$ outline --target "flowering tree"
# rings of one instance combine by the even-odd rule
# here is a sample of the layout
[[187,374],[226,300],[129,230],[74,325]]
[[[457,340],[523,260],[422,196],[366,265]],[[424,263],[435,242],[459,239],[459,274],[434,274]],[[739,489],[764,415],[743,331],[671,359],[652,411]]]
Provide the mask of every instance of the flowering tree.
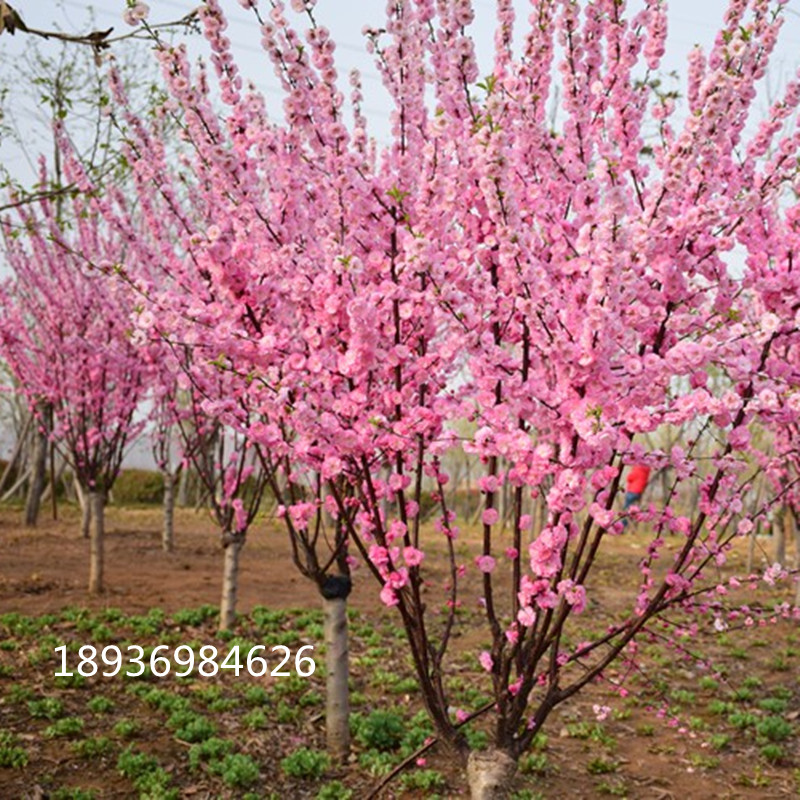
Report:
[[[219,626],[221,630],[231,629],[235,621],[240,557],[249,528],[257,513],[270,475],[264,468],[248,435],[250,412],[244,407],[223,408],[231,396],[230,383],[226,375],[214,375],[211,368],[199,369],[186,362],[183,368],[193,376],[185,390],[186,408],[178,411],[174,418],[181,438],[185,460],[193,466],[206,491],[209,508],[220,530],[224,561]],[[235,427],[223,425],[225,419],[233,422]],[[198,354],[187,354],[189,362]]]
[[[800,392],[778,392],[772,387],[766,386],[754,401],[759,405],[758,423],[753,435],[767,441],[754,456],[765,476],[764,484],[770,499],[761,510],[763,520],[756,519],[750,534],[751,540],[748,552],[748,567],[752,569],[759,521],[773,528],[774,556],[761,555],[768,564],[787,566],[786,543],[795,540],[795,575],[800,574],[800,464],[798,445],[800,439],[800,426],[797,422],[797,414],[800,409]],[[779,337],[773,346],[774,357],[784,371],[797,371],[798,352],[795,337]],[[749,293],[748,317],[762,317],[771,312],[764,306],[761,295]],[[781,228],[786,241],[797,236],[793,229],[783,227],[781,219],[773,219],[770,224]],[[795,605],[800,606],[800,580],[796,581]],[[795,302],[788,295],[783,300],[788,306],[786,312],[790,314]],[[776,295],[773,289],[770,293],[774,303]]]
[[3,219],[4,255],[14,275],[2,287],[3,314],[0,329],[2,354],[32,408],[51,407],[55,418],[52,434],[88,496],[92,517],[89,591],[103,591],[103,561],[104,505],[120,468],[125,449],[141,426],[134,418],[145,384],[146,360],[129,339],[130,295],[127,288],[88,268],[83,253],[90,253],[99,260],[119,260],[125,251],[121,239],[108,231],[88,210],[86,201],[77,194],[72,200],[69,217],[72,227],[61,226],[50,200],[42,200],[34,207],[18,209],[18,224]]
[[[332,481],[341,497],[352,503],[348,478],[335,474],[335,461],[321,471],[317,459],[302,458],[310,442],[286,424],[285,407],[297,403],[296,378],[304,373],[304,338],[296,343],[297,357],[284,359],[298,320],[293,298],[307,285],[309,260],[300,272],[292,255],[294,236],[318,210],[309,205],[303,186],[319,178],[298,149],[297,164],[285,163],[285,151],[303,142],[304,136],[271,126],[259,95],[239,92],[239,80],[224,41],[216,41],[216,64],[227,75],[223,99],[232,106],[231,118],[222,125],[209,97],[209,84],[204,67],[192,76],[183,48],[158,47],[169,90],[182,102],[168,101],[151,121],[140,118],[129,107],[116,72],[111,76],[118,107],[112,111],[126,137],[126,150],[137,192],[136,216],[124,194],[111,188],[93,201],[99,213],[125,238],[144,270],[117,269],[142,297],[142,311],[136,320],[142,339],[156,337],[168,342],[173,350],[165,360],[183,372],[185,387],[197,388],[197,427],[204,416],[224,422],[250,438],[289,533],[294,563],[320,589],[326,614],[329,750],[344,757],[349,744],[346,600],[351,588],[344,521],[351,511],[341,515],[327,487]],[[180,131],[184,146],[174,162],[165,149],[163,131],[168,126]],[[219,10],[211,5],[203,14],[210,38],[219,35],[223,24]],[[243,133],[246,124],[265,137],[255,151]],[[208,389],[209,374],[221,383],[219,392]],[[279,232],[271,227],[274,214],[283,214]],[[193,449],[199,458],[204,449]]]
[[[393,2],[383,30],[367,32],[394,107],[390,145],[380,150],[368,140],[357,75],[352,81],[353,122],[346,125],[330,36],[315,20],[312,1],[293,3],[310,24],[304,41],[275,2],[267,19],[247,0],[261,23],[265,49],[283,82],[285,126],[269,120],[262,97],[242,86],[216,1],[200,12],[226,111],[212,109],[206,71],[191,72],[182,49],[159,49],[170,98],[159,114],[179,118],[190,155],[173,171],[155,130],[127,113],[129,153],[148,236],[169,281],[140,287],[163,327],[192,347],[202,346],[233,377],[234,396],[254,398],[258,413],[248,429],[274,474],[299,564],[304,553],[314,578],[341,559],[348,541],[380,584],[380,598],[402,617],[424,702],[441,739],[463,756],[474,798],[503,797],[519,758],[555,707],[601,676],[624,692],[614,662],[635,657],[635,639],[670,608],[711,612],[724,625],[716,569],[764,508],[745,511],[741,497],[761,468],[750,427],[779,410],[781,424],[797,423],[800,374],[785,354],[798,340],[797,204],[785,190],[796,184],[800,134],[783,129],[800,101],[800,81],[792,81],[751,139],[744,131],[781,24],[781,2],[735,0],[709,55],[695,50],[690,59],[685,123],[654,80],[666,44],[665,4],[648,0],[630,17],[619,0],[550,0],[533,5],[521,53],[515,53],[513,4],[499,0],[494,63],[481,81],[468,29],[473,17],[470,0]],[[608,540],[624,530],[617,499],[624,466],[635,463],[670,469],[672,484],[664,505],[631,509],[648,541],[629,602],[617,619],[587,641],[581,635],[593,571]],[[452,710],[449,664],[459,608],[475,584],[491,646],[476,656],[493,696],[494,742],[489,753],[469,753],[461,728],[471,712]],[[443,457],[459,447],[482,460],[480,540],[467,564],[457,554],[458,521],[446,501]],[[688,423],[714,433],[717,444],[708,462],[698,458],[694,440],[647,453],[643,438],[662,426]],[[327,513],[337,524],[331,559],[316,558],[314,527]],[[441,586],[428,577],[428,544],[438,539],[446,548],[449,579]],[[132,230],[119,198],[97,201],[102,214],[123,232]],[[499,533],[498,496],[505,487],[513,499],[509,539]],[[440,508],[433,528],[421,526],[420,504],[429,489]],[[545,524],[534,529],[529,507],[533,497],[546,504]],[[685,509],[675,501],[695,485],[698,505]],[[563,98],[553,131],[549,111],[554,96]],[[475,435],[458,436],[466,419]],[[745,301],[760,310],[745,316]]]
[[162,476],[164,487],[163,507],[164,515],[162,535],[162,546],[165,552],[172,552],[174,548],[174,522],[175,492],[179,477],[186,466],[185,452],[195,444],[197,437],[186,446],[181,442],[176,421],[181,413],[179,393],[174,376],[166,374],[155,385],[152,399],[153,407],[150,420],[152,448],[155,463]]

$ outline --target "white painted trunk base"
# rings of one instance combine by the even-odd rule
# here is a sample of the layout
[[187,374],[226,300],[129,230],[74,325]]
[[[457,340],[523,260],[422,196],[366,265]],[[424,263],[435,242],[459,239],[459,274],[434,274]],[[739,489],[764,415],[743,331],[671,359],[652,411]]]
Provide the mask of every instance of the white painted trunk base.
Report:
[[231,628],[235,621],[238,590],[238,579],[240,554],[245,542],[242,537],[232,538],[225,548],[224,556],[223,579],[219,626],[219,630],[227,630]]
[[498,750],[472,751],[469,756],[467,764],[467,776],[471,800],[506,800],[509,795],[513,778],[517,768],[517,762],[506,753]]
[[91,517],[90,530],[90,563],[89,592],[95,594],[103,593],[104,587],[104,516],[105,496],[100,492],[91,491],[88,495],[87,505],[90,510]]
[[326,689],[326,741],[328,754],[334,759],[341,762],[345,761],[349,755],[350,745],[349,716],[350,709],[348,680],[349,676],[349,661],[347,603],[343,598],[323,599],[324,623],[324,634],[326,649],[326,666],[327,670]]

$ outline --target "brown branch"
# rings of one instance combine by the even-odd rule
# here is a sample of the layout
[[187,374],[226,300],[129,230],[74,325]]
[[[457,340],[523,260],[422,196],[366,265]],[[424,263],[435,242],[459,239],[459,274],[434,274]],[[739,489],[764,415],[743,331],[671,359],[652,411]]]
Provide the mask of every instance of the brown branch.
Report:
[[140,26],[127,33],[112,37],[113,27],[103,30],[96,30],[83,34],[70,34],[53,30],[46,30],[30,27],[25,23],[17,11],[4,0],[0,0],[0,36],[6,31],[13,36],[17,30],[46,40],[54,39],[58,41],[90,46],[97,53],[110,47],[111,44],[131,38],[136,38],[148,29],[182,26],[188,26],[195,23],[198,9],[194,9],[181,18],[171,22]]

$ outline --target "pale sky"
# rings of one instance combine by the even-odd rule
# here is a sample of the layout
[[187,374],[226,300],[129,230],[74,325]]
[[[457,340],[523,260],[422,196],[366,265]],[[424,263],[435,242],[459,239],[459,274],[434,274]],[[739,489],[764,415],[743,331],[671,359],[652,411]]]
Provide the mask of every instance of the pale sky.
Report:
[[[371,57],[365,51],[362,29],[365,24],[379,26],[384,16],[385,0],[318,0],[316,14],[319,23],[329,27],[337,44],[337,64],[345,89],[347,75],[353,67],[362,72],[365,96],[364,109],[370,120],[372,134],[381,140],[388,132],[388,106]],[[684,75],[687,52],[697,43],[708,49],[721,22],[726,4],[723,0],[669,0],[670,31],[663,66],[664,73],[674,70]],[[114,26],[115,34],[130,31],[122,20],[125,0],[60,0],[56,4],[39,0],[13,0],[28,26],[46,29],[57,27],[67,32],[83,32],[87,30],[90,8],[100,29]],[[241,68],[275,104],[275,118],[280,119],[281,94],[270,64],[259,45],[260,36],[255,18],[234,0],[220,0],[230,22],[228,32]],[[785,26],[770,68],[770,82],[774,92],[800,64],[800,0],[788,0]],[[36,129],[46,130],[45,117],[33,98],[26,104],[17,80],[14,106],[17,123],[29,145],[28,161],[35,157]],[[494,28],[494,0],[473,0],[477,15],[472,34],[480,56],[488,73]],[[198,5],[197,0],[150,0],[150,22],[164,22],[179,18]],[[10,82],[13,63],[21,54],[26,37],[19,34],[12,38],[5,34],[0,37],[0,85]],[[29,171],[24,157],[6,147],[0,147],[0,157],[8,168],[21,177]],[[518,33],[523,30],[530,7],[537,0],[515,0],[518,19]],[[200,37],[192,37],[190,46],[195,53],[203,52]],[[629,0],[629,13],[640,7],[641,0]],[[261,0],[262,8],[267,6],[266,0]],[[52,46],[45,41],[43,49]]]

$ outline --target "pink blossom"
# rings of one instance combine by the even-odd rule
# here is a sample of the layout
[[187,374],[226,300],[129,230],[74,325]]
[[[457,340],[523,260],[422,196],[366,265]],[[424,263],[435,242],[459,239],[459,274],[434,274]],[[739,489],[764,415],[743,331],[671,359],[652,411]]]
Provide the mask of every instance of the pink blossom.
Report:
[[139,1],[131,4],[123,14],[123,18],[127,25],[136,26],[147,18],[150,10],[148,5],[143,2]]
[[775,585],[776,580],[783,579],[787,574],[783,567],[780,563],[776,562],[765,569],[763,576],[763,580],[769,585]]
[[311,519],[317,510],[315,504],[310,502],[303,502],[289,506],[288,511],[293,523],[301,530],[306,529]]
[[530,606],[521,608],[520,609],[517,615],[517,619],[522,626],[527,627],[532,627],[536,621],[536,613]]
[[780,326],[781,322],[780,318],[775,314],[767,311],[761,318],[760,322],[761,328],[765,333],[770,334],[777,330]]
[[558,593],[564,597],[568,604],[572,606],[575,613],[581,613],[585,609],[586,601],[586,592],[584,586],[574,584],[572,580],[561,580],[557,587]]
[[376,545],[372,545],[369,549],[369,557],[371,562],[378,567],[386,567],[389,563],[389,551],[384,547]]
[[395,473],[390,476],[389,485],[393,491],[399,491],[408,487],[411,482],[411,476],[404,474],[402,475]]
[[404,566],[398,569],[389,573],[387,577],[387,584],[394,589],[400,589],[408,584],[408,571]]
[[495,569],[496,561],[492,556],[486,555],[482,555],[475,558],[475,562],[481,572],[489,574]]
[[380,590],[380,600],[388,607],[396,606],[399,602],[395,591],[388,583]]
[[534,574],[545,578],[549,578],[556,574],[561,565],[561,549],[566,542],[566,532],[561,528],[546,527],[529,547],[531,569]]
[[493,670],[494,663],[491,654],[487,651],[483,651],[479,654],[478,659],[481,665],[485,671],[490,672]]
[[606,720],[611,713],[611,709],[609,706],[594,704],[592,707],[593,712],[598,722],[602,722]]
[[750,432],[748,428],[742,425],[732,430],[728,438],[730,446],[737,449],[742,449],[747,447],[750,441]]
[[494,493],[499,487],[499,483],[496,475],[482,475],[478,481],[478,486],[481,491],[485,493]]
[[402,539],[407,532],[407,527],[401,520],[393,520],[389,525],[386,534],[387,542],[391,543],[398,539]]
[[483,511],[482,516],[482,521],[484,525],[491,526],[497,523],[499,519],[498,511],[494,508],[488,508]]

